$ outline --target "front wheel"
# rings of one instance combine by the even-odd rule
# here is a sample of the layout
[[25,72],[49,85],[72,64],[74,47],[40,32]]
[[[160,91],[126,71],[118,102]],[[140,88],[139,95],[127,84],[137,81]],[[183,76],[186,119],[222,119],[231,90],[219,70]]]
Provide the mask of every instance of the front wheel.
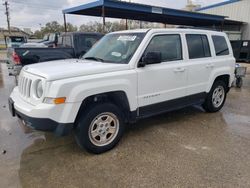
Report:
[[75,133],[76,140],[80,147],[82,147],[93,153],[99,154],[107,151],[113,148],[119,141],[123,134],[125,125],[124,127],[123,115],[119,108],[115,105],[111,103],[104,103],[100,104],[97,104],[83,113],[78,123]]
[[223,106],[225,102],[227,93],[226,90],[226,85],[224,81],[218,80],[213,85],[210,91],[207,95],[206,99],[203,105],[203,108],[208,112],[216,112],[220,110]]

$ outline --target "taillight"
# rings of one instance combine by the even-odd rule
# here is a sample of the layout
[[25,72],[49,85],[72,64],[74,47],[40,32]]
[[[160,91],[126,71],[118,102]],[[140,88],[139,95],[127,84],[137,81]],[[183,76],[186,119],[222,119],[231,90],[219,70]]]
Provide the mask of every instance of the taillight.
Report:
[[15,51],[14,53],[13,51],[12,57],[15,65],[16,64],[17,65],[21,64],[20,58]]

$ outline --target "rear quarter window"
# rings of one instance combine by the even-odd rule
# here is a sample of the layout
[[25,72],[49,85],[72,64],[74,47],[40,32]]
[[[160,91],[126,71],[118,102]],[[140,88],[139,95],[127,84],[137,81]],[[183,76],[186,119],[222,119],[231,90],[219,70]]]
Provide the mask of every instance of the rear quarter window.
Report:
[[220,56],[229,55],[229,50],[226,40],[224,36],[218,36],[214,35],[213,37],[212,35],[212,39],[214,44],[216,56]]

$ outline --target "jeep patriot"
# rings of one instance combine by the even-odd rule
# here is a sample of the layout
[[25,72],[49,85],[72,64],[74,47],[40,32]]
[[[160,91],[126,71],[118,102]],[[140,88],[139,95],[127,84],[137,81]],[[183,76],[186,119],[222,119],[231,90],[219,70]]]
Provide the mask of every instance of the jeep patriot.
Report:
[[122,136],[126,125],[140,119],[191,105],[200,104],[208,112],[217,112],[223,107],[228,92],[234,79],[235,61],[230,43],[225,33],[205,30],[181,29],[144,29],[115,32],[106,35],[89,51],[80,59],[69,59],[25,66],[21,71],[18,85],[11,94],[9,100],[9,107],[11,113],[24,121],[26,125],[35,129],[45,131],[51,131],[58,135],[65,135],[73,131],[78,145],[93,153],[101,153],[112,149],[118,142]]

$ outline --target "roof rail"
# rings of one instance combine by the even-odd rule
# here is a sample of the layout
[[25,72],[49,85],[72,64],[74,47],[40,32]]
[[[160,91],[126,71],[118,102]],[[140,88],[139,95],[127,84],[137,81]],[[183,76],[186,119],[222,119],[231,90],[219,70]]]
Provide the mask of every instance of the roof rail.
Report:
[[193,29],[206,30],[217,31],[221,31],[219,29],[213,28],[206,28],[202,27],[188,26],[179,26],[176,28],[187,29]]

